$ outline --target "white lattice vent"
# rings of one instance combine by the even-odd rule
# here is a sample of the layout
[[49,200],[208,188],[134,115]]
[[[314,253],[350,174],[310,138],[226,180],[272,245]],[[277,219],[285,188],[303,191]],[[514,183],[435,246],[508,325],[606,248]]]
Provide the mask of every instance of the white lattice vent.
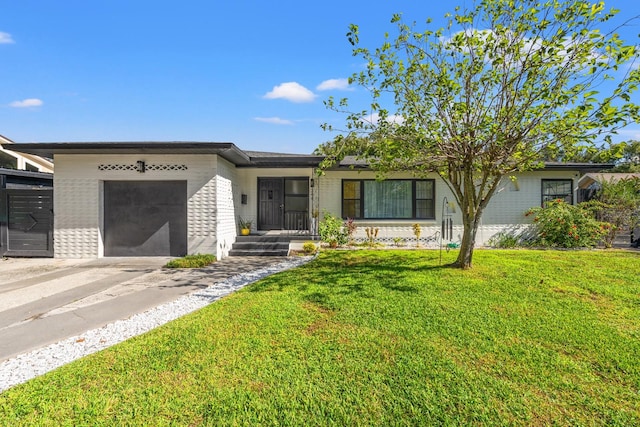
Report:
[[141,170],[141,164],[101,164],[97,167],[99,171],[137,171],[141,172],[148,171],[184,171],[188,169],[186,165],[182,164],[145,164]]

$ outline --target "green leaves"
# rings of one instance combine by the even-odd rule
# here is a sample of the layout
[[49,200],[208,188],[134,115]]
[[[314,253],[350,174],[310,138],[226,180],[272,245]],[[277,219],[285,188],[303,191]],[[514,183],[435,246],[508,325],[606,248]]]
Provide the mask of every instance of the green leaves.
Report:
[[[458,7],[448,16],[447,28],[433,28],[429,19],[422,30],[402,23],[400,14],[393,15],[391,22],[396,25],[395,40],[386,33],[384,43],[373,51],[358,46],[352,52],[367,63],[366,71],[354,74],[351,80],[370,92],[373,102],[358,113],[347,112],[346,136],[322,147],[329,154],[344,153],[347,141],[348,151],[361,154],[379,171],[402,170],[414,172],[419,159],[419,173],[441,173],[458,200],[473,200],[470,213],[479,215],[503,176],[540,167],[548,153],[572,153],[579,144],[590,144],[632,121],[640,121],[640,107],[633,103],[630,94],[636,91],[640,82],[640,70],[632,69],[620,80],[616,70],[640,59],[637,47],[623,42],[614,29],[602,27],[617,11],[605,12],[603,2],[593,4],[585,0],[553,0],[545,1],[483,0],[470,9]],[[602,82],[617,77],[617,88],[604,94]],[[352,25],[347,37],[352,45],[358,43],[358,26]],[[487,184],[474,187],[465,185],[465,178]],[[402,124],[386,119],[402,116]],[[367,119],[373,116],[381,119],[374,123]]]
[[348,31],[346,35],[348,40],[350,44],[354,46],[358,44],[359,42],[359,28],[358,26],[354,24],[350,24],[349,29],[349,33]]

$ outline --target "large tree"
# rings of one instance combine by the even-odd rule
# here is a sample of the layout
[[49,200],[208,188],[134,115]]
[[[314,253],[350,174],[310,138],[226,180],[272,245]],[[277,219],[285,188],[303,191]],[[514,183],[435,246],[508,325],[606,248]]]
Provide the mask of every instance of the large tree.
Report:
[[620,154],[615,166],[612,170],[612,172],[622,172],[635,173],[640,172],[640,141],[634,140],[613,145],[619,150]]
[[[614,164],[613,168],[607,167],[607,172],[640,172],[640,141],[633,140],[609,144],[604,144],[581,147],[576,152],[572,153],[571,161],[575,162],[592,163],[601,163]],[[546,156],[545,160],[552,161],[562,161],[566,160],[563,152],[555,151]]]
[[[610,25],[617,11],[605,11],[604,4],[578,0],[482,0],[446,16],[448,24],[444,29],[431,30],[431,20],[426,21],[426,30],[415,31],[416,24],[407,25],[398,14],[390,21],[398,26],[395,39],[386,34],[383,45],[372,51],[361,44],[358,25],[352,24],[347,35],[353,46],[353,55],[366,60],[366,69],[350,77],[350,82],[371,92],[371,104],[361,111],[353,113],[347,99],[326,101],[328,108],[348,114],[347,125],[337,137],[321,146],[319,151],[327,156],[325,167],[338,160],[346,153],[356,152],[383,176],[393,171],[409,171],[418,175],[437,173],[451,190],[460,209],[464,228],[459,255],[455,266],[471,268],[476,233],[484,210],[504,179],[516,173],[541,167],[544,158],[557,151],[568,157],[583,146],[599,139],[606,133],[638,120],[639,108],[631,102],[630,93],[636,90],[640,77],[640,70],[632,64],[638,57],[637,44],[625,44],[615,31],[602,31],[605,24]],[[608,94],[597,92],[609,86]]]

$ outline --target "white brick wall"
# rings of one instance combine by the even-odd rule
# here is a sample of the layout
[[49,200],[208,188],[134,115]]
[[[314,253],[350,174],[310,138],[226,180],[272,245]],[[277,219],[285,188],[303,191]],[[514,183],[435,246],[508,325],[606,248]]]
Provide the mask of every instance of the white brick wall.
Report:
[[[578,199],[576,192],[578,171],[537,171],[520,174],[515,184],[505,177],[499,189],[490,202],[482,217],[482,221],[477,234],[476,245],[483,245],[493,236],[502,231],[526,228],[530,221],[523,215],[530,207],[541,205],[541,179],[574,179],[574,201]],[[443,200],[446,195],[448,201],[455,204],[455,199],[443,180],[434,175],[430,178],[435,179],[436,220],[356,220],[358,227],[355,235],[356,239],[366,239],[365,227],[379,227],[378,240],[388,243],[393,243],[393,238],[398,237],[415,242],[412,225],[419,222],[422,229],[422,239],[432,236],[441,230]],[[318,181],[320,192],[320,219],[324,210],[338,217],[342,215],[341,197],[342,197],[342,179],[375,179],[375,173],[367,171],[328,171]],[[461,216],[456,205],[452,217],[454,224],[454,241],[460,240],[462,235]],[[410,174],[395,174],[388,177],[392,179],[414,179]]]
[[189,254],[215,254],[216,250],[216,217],[217,213],[216,204],[216,180],[213,178],[205,182],[194,194],[189,197],[187,206],[188,236]]
[[[216,155],[210,155],[90,155],[69,154],[55,156],[56,172],[54,176],[54,253],[57,258],[89,258],[103,256],[102,228],[103,230],[102,182],[112,180],[134,181],[171,180],[186,180],[188,195],[187,215],[188,219],[188,241],[189,253],[216,253]],[[97,166],[106,164],[117,165],[135,164],[139,160],[145,161],[149,165],[185,165],[187,170],[147,170],[144,174],[133,170],[99,170]]]
[[574,204],[577,199],[577,184],[579,172],[575,171],[538,171],[522,173],[518,176],[515,183],[507,178],[504,179],[498,192],[494,196],[490,202],[483,216],[483,224],[487,225],[492,224],[509,224],[528,223],[523,213],[532,207],[541,205],[541,191],[542,179],[573,179],[574,191]]
[[99,183],[96,179],[86,178],[65,178],[63,174],[55,173],[54,178],[54,253],[55,257],[72,258],[91,258],[101,256],[102,250],[100,231],[98,226],[100,218],[99,209]]
[[236,241],[236,225],[237,221],[236,214],[236,208],[234,200],[240,198],[233,193],[237,192],[237,175],[235,166],[222,158],[218,158],[217,163],[216,192],[216,198],[217,216],[216,214],[217,246],[215,253],[218,259],[227,256],[231,246]]

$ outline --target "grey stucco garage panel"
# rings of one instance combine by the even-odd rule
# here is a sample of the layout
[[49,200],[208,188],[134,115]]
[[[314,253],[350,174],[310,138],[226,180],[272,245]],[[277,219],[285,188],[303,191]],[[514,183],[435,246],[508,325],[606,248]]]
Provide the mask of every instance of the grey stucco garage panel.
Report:
[[104,256],[184,256],[187,252],[187,181],[104,181]]

